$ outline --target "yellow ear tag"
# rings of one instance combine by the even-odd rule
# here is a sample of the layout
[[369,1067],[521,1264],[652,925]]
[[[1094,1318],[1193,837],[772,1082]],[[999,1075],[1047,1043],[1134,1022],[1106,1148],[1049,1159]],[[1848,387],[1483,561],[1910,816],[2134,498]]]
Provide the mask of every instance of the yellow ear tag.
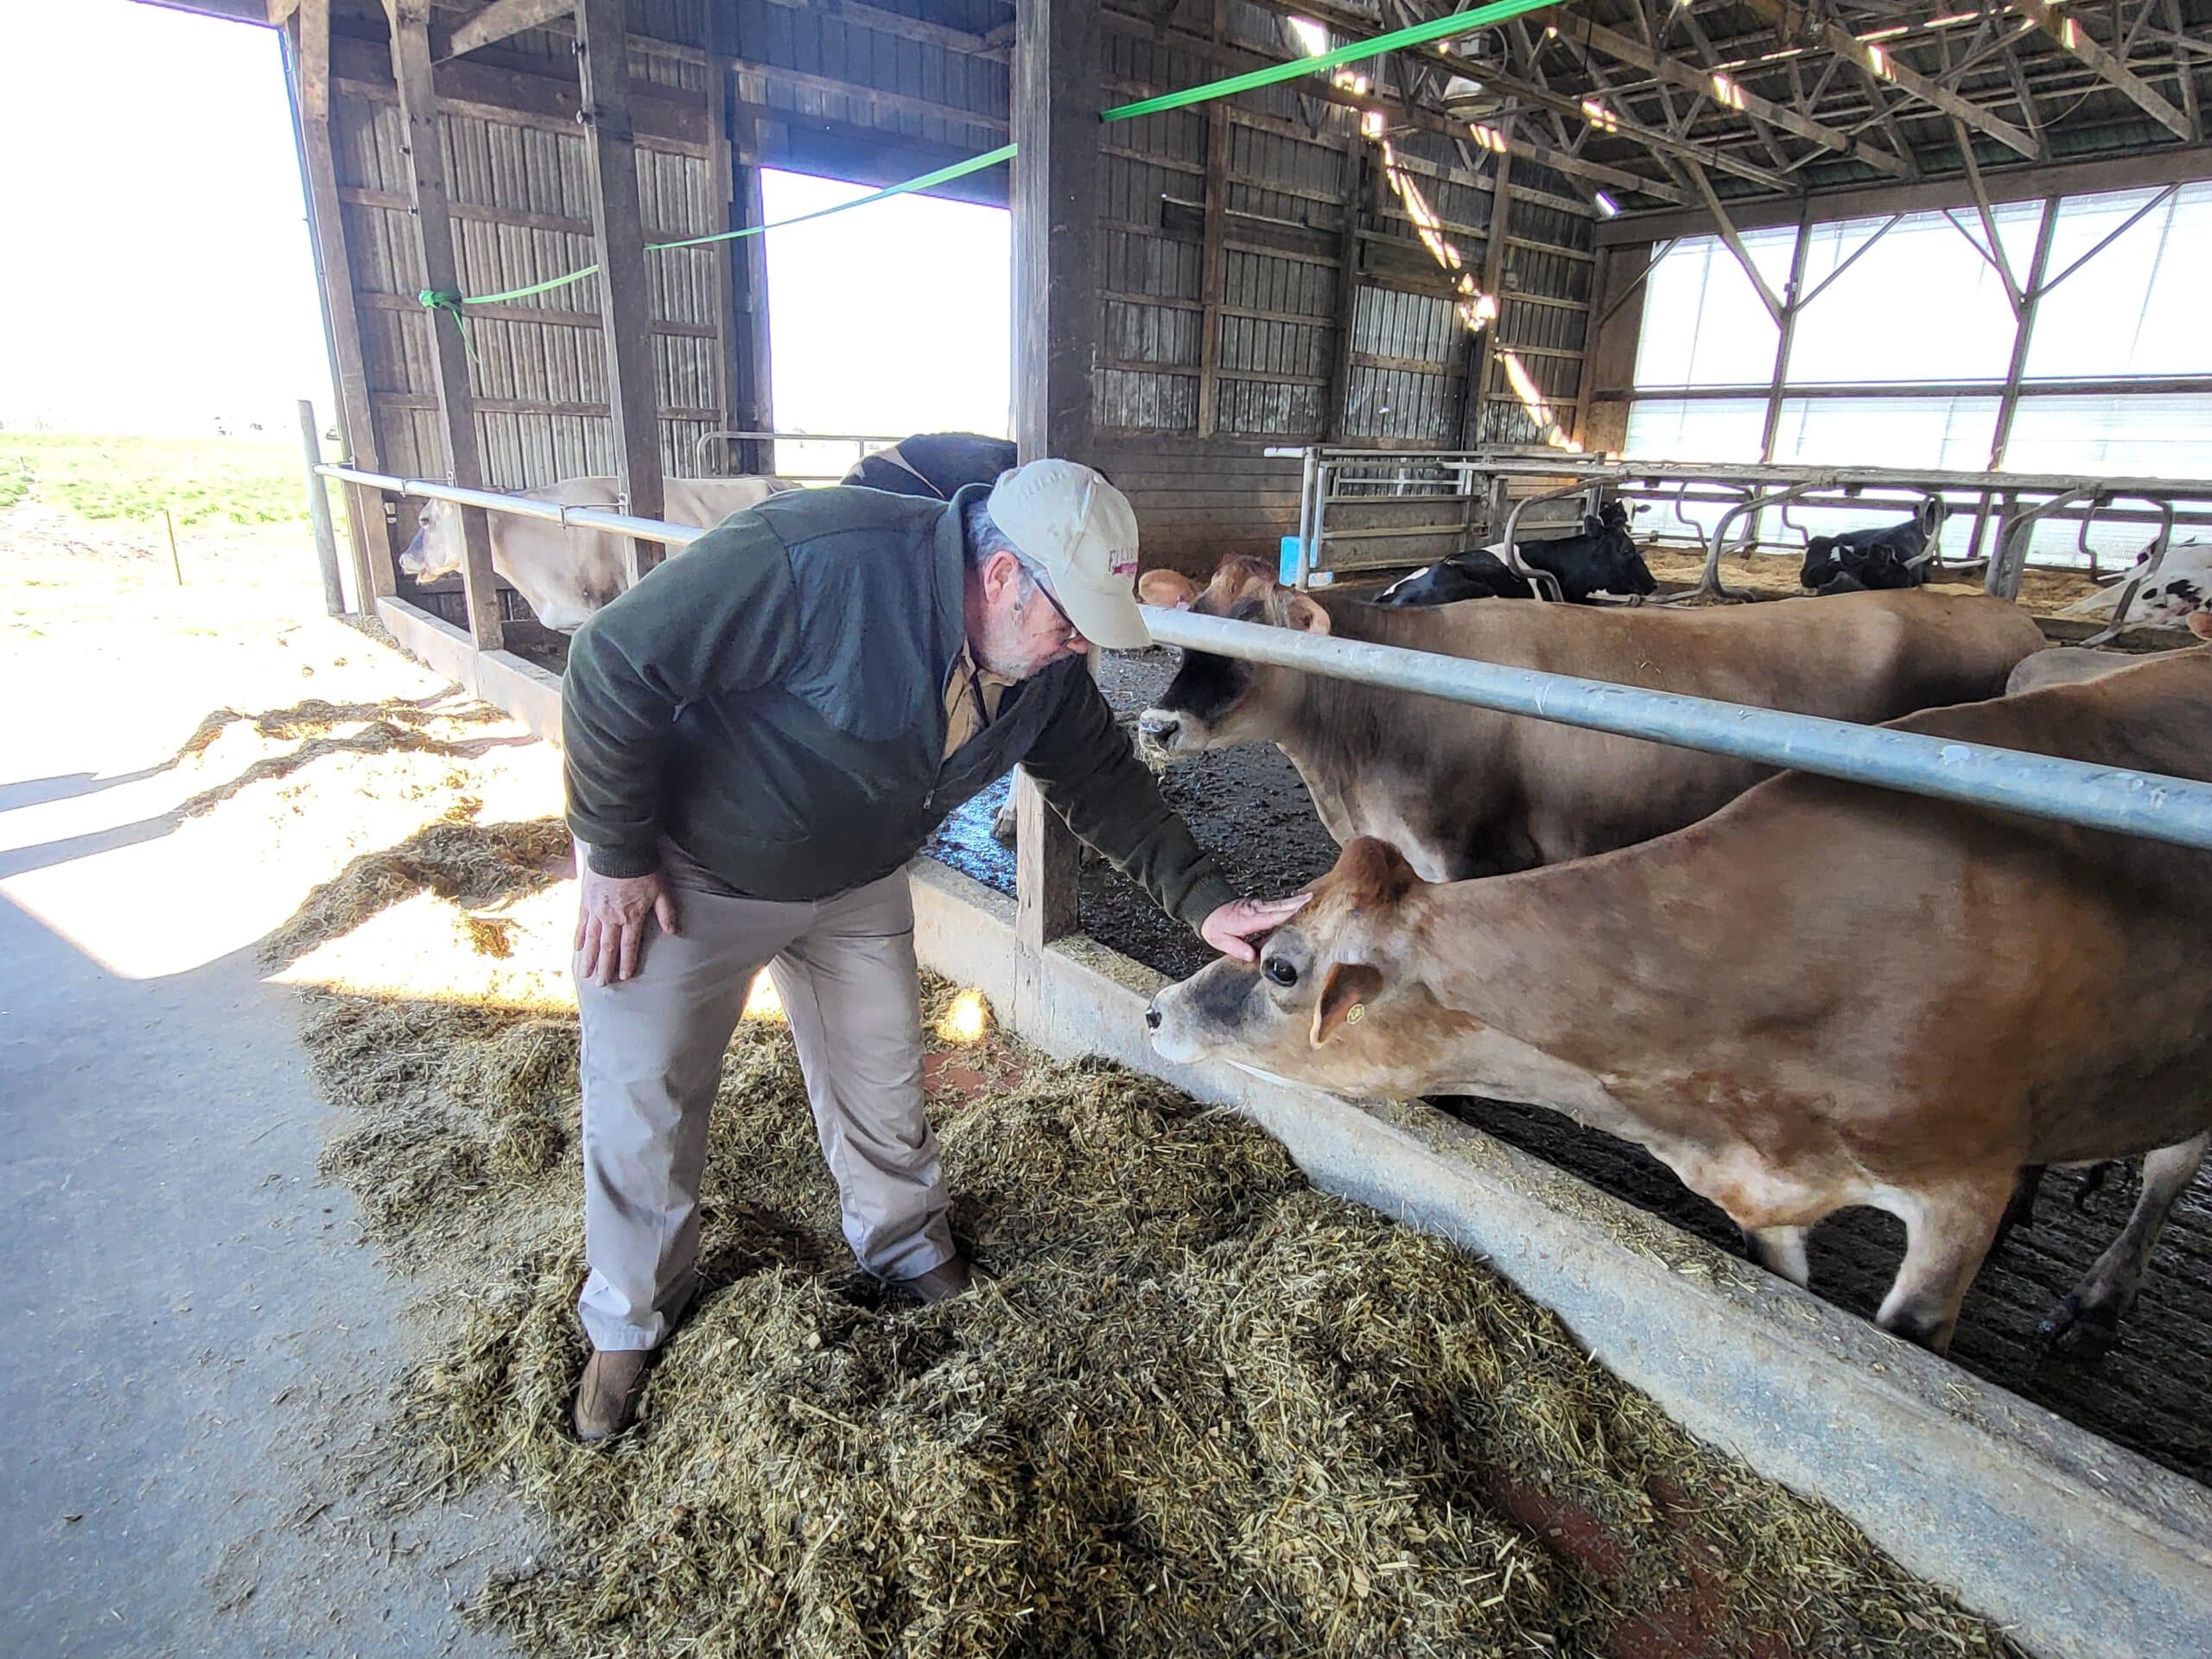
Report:
[[1356,1003],[1347,1012],[1345,1018],[1347,1025],[1357,1025],[1364,1018],[1364,1004]]

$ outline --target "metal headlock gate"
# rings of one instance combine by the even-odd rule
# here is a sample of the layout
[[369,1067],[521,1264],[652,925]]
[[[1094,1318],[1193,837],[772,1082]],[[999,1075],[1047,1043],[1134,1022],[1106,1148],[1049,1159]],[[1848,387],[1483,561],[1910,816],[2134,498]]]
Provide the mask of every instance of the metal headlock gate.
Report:
[[1972,523],[1969,568],[1994,533],[1983,584],[1991,594],[2017,599],[2036,528],[2048,522],[2072,523],[2090,572],[2098,568],[2088,538],[2093,525],[2135,524],[2145,530],[2145,550],[2158,557],[2178,528],[2212,531],[2212,480],[1628,460],[1523,450],[1404,451],[1315,446],[1266,452],[1303,460],[1300,528],[1291,567],[1294,586],[1425,565],[1469,546],[1502,543],[1505,562],[1544,592],[1547,573],[1530,570],[1519,552],[1534,531],[1574,527],[1608,495],[1666,508],[1671,524],[1657,538],[1683,540],[1703,550],[1706,563],[1698,586],[1676,599],[1750,597],[1726,588],[1721,573],[1724,555],[1754,546],[1770,512],[1802,551],[1806,532],[1789,519],[1792,507],[1912,514],[1940,503],[1947,517]]
[[[1144,617],[1155,641],[1512,713],[1929,796],[2212,850],[2212,784],[1701,698],[1147,607]],[[683,547],[706,531],[600,509],[571,506],[323,464],[319,474],[374,487]]]

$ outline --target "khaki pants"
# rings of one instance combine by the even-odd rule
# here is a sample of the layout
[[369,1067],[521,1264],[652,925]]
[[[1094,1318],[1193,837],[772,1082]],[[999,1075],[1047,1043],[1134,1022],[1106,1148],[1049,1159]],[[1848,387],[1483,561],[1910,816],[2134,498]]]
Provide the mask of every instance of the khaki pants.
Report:
[[821,1147],[840,1192],[844,1234],[864,1268],[886,1278],[912,1278],[953,1257],[938,1150],[923,1111],[920,1019],[911,896],[904,872],[817,902],[781,903],[741,897],[672,847],[664,846],[664,873],[672,890],[679,935],[651,934],[634,978],[603,987],[579,979],[588,1275],[578,1308],[593,1345],[601,1351],[652,1348],[663,1342],[695,1291],[700,1185],[720,1065],[756,973],[768,967],[794,1036]]

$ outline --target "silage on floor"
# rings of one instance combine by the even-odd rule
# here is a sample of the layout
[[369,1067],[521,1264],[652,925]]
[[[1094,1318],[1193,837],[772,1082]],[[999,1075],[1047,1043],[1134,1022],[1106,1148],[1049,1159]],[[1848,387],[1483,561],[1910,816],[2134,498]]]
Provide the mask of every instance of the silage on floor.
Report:
[[[1704,1652],[1961,1655],[2006,1651],[2001,1638],[1889,1563],[1847,1523],[1701,1447],[1578,1351],[1552,1318],[1452,1247],[1311,1188],[1268,1137],[1143,1077],[1096,1064],[1054,1065],[998,1037],[957,1054],[975,1087],[934,1099],[960,1235],[986,1276],[977,1293],[925,1309],[884,1293],[852,1267],[784,1028],[748,1020],[727,1056],[709,1141],[700,1297],[654,1373],[640,1428],[610,1449],[578,1446],[565,1419],[584,1353],[573,1309],[582,1269],[574,1020],[537,1012],[312,994],[308,1036],[324,1086],[356,1109],[327,1167],[360,1195],[372,1234],[402,1262],[459,1274],[468,1292],[388,1440],[407,1491],[458,1491],[490,1477],[511,1482],[556,1522],[565,1548],[543,1570],[486,1585],[476,1610],[542,1655],[1459,1654],[1604,1651],[1633,1620],[1700,1631]],[[1582,1520],[1603,1548],[1549,1549],[1510,1502],[1530,1491]]]

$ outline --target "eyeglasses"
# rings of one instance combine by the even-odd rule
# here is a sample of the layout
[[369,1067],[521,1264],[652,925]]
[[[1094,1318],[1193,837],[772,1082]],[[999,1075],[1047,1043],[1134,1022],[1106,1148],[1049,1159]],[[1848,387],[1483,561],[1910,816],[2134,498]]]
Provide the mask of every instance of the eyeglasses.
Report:
[[1070,641],[1082,636],[1068,613],[1052,593],[1043,576],[1037,569],[1024,562],[1022,567],[1034,589],[1045,598],[1059,617],[1064,626],[1065,639]]

